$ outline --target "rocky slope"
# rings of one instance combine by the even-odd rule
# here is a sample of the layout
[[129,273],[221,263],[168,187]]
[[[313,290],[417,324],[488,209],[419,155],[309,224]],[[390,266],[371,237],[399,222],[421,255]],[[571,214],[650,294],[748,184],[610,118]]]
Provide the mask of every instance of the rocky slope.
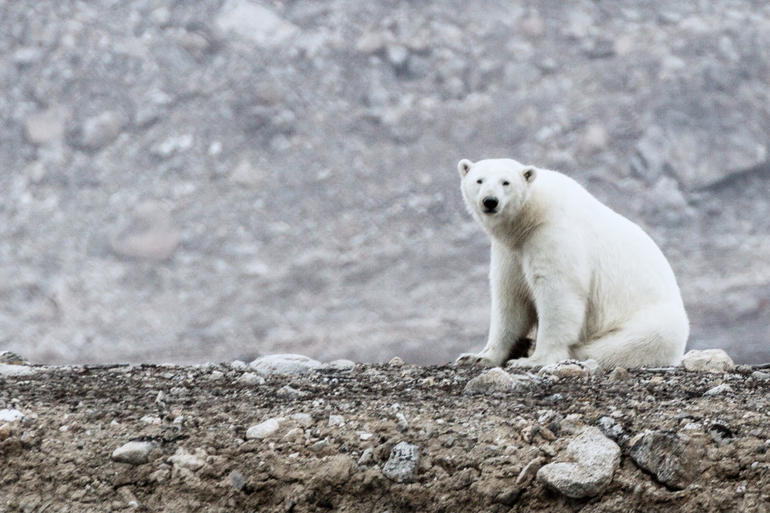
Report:
[[716,511],[767,512],[770,508],[770,373],[747,366],[714,372],[667,369],[595,371],[576,365],[562,365],[531,374],[520,369],[481,371],[477,369],[408,366],[397,358],[387,365],[364,365],[342,360],[323,365],[305,358],[185,367],[170,365],[37,367],[2,364],[0,374],[0,512],[153,511],[225,512],[236,511],[442,512],[457,511],[711,512]]
[[517,5],[488,1],[435,3],[228,0],[199,4],[170,1],[84,1],[0,2],[0,191],[0,347],[21,351],[37,362],[214,361],[278,351],[297,351],[319,357],[382,361],[395,352],[412,362],[440,363],[483,343],[487,319],[486,240],[462,209],[455,169],[457,159],[507,155],[569,173],[620,212],[641,223],[661,245],[678,274],[693,324],[693,347],[726,346],[739,361],[770,361],[770,228],[768,144],[770,129],[770,7],[760,0],[689,3],[546,1]]

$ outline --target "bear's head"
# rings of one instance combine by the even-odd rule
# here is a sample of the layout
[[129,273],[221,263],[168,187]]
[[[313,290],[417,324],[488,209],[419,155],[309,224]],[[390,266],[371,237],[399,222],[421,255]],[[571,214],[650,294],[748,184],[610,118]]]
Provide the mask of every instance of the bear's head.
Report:
[[458,168],[462,181],[462,193],[467,207],[472,216],[485,227],[491,228],[505,221],[515,220],[521,209],[527,201],[531,187],[537,176],[537,170],[534,166],[524,165],[512,159],[486,159],[474,163],[467,159],[461,159],[458,164]]

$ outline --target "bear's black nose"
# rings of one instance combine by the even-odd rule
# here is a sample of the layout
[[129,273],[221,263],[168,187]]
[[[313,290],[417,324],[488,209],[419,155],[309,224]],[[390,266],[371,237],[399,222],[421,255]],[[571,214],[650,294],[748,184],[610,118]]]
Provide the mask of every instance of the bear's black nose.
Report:
[[486,212],[490,212],[494,211],[497,207],[498,206],[498,202],[497,198],[489,196],[485,197],[482,201],[482,205],[483,205]]

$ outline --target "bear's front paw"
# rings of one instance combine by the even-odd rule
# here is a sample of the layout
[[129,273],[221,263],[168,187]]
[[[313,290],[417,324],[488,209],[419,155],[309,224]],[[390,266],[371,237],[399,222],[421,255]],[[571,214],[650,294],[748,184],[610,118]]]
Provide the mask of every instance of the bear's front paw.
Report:
[[545,365],[548,363],[545,363],[539,359],[535,359],[528,357],[524,357],[507,361],[506,367],[540,367]]
[[499,363],[496,362],[487,357],[480,354],[470,353],[464,353],[457,358],[454,363],[455,366],[468,366],[491,367],[499,366]]

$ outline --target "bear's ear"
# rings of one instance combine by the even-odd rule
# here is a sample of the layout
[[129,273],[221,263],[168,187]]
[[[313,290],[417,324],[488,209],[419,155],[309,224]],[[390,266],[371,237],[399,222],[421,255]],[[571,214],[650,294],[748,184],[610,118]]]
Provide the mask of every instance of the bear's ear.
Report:
[[522,174],[524,178],[526,183],[532,183],[535,179],[537,175],[537,171],[535,167],[529,166],[522,171]]
[[461,177],[464,178],[467,174],[473,165],[473,162],[467,159],[463,159],[458,162],[457,168]]

